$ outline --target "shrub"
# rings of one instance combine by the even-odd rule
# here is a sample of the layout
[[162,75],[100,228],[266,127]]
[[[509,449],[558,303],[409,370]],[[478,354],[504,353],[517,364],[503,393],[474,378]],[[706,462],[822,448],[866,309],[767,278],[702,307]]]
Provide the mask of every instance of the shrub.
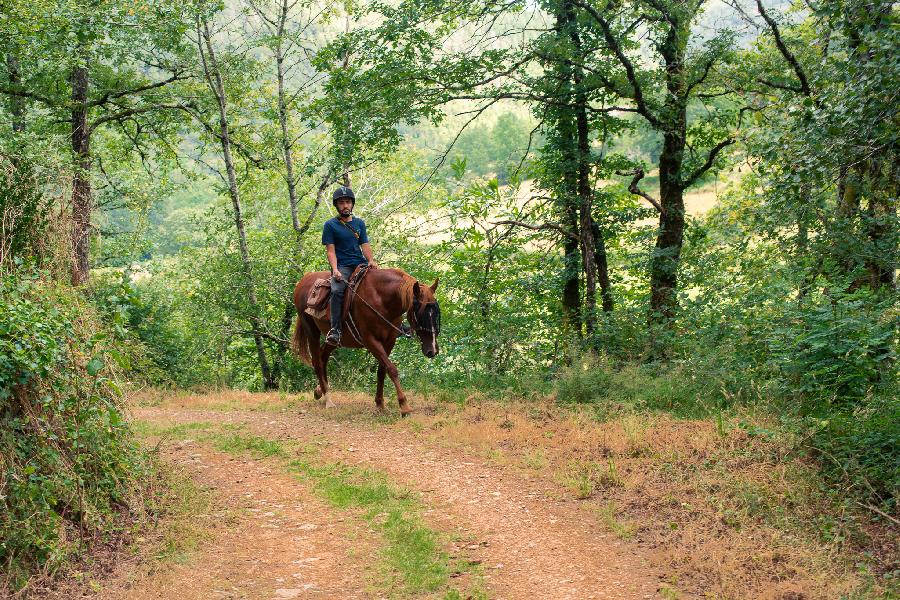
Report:
[[557,397],[560,402],[569,403],[586,403],[595,402],[606,397],[608,393],[612,379],[611,369],[606,358],[590,352],[584,354],[573,360],[571,364],[561,370],[557,383]]
[[20,260],[38,253],[36,246],[42,238],[42,233],[48,223],[46,218],[48,201],[40,192],[30,163],[21,157],[13,159],[0,154],[0,273],[11,271],[14,265],[14,259]]
[[850,294],[836,294],[820,298],[792,314],[788,314],[789,323],[776,332],[773,344],[774,357],[785,375],[788,391],[802,399],[808,412],[821,414],[834,409],[842,410],[863,400],[883,383],[895,381],[897,373],[896,347],[897,315],[890,309],[896,300],[893,295],[883,300],[870,290],[862,289]]
[[897,400],[898,389],[894,388],[893,392],[872,399],[866,405],[831,415],[829,419],[816,422],[817,430],[812,439],[812,444],[820,456],[823,473],[827,479],[845,491],[884,505],[888,512],[896,510],[900,496],[900,404]]
[[109,336],[98,326],[88,306],[71,291],[52,286],[36,275],[11,274],[0,281],[0,564],[7,566],[8,584],[18,588],[37,570],[52,571],[89,544],[84,544],[114,531],[120,522],[120,513],[130,505],[132,482],[144,466],[122,415],[117,385],[111,376],[115,364],[107,364]]

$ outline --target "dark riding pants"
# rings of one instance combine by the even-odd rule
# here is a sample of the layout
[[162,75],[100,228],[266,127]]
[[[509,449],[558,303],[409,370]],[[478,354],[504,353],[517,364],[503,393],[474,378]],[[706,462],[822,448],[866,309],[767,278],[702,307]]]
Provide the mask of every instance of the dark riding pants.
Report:
[[341,332],[342,320],[342,306],[347,286],[347,282],[356,268],[355,266],[340,266],[339,264],[338,269],[342,276],[342,280],[336,280],[333,276],[331,279],[330,290],[331,288],[330,305],[331,316],[330,316],[331,328]]

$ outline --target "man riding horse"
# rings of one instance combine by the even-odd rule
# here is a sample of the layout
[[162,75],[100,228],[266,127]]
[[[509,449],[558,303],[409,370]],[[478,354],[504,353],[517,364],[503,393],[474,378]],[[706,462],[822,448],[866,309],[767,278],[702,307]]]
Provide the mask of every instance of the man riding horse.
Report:
[[[399,369],[389,358],[398,337],[414,332],[426,357],[433,358],[439,351],[437,338],[440,332],[440,309],[435,296],[438,280],[429,286],[421,283],[401,269],[378,268],[373,258],[363,220],[352,216],[355,198],[351,188],[342,186],[333,193],[333,203],[339,214],[324,225],[322,237],[331,271],[307,272],[295,287],[293,298],[298,317],[291,346],[299,357],[314,369],[318,382],[314,396],[324,399],[326,407],[331,406],[327,373],[328,358],[338,346],[366,349],[378,362],[375,402],[380,411],[384,409],[384,383],[387,375],[395,386],[401,414],[406,416],[411,410],[399,380]],[[329,287],[332,293],[328,304],[330,315],[326,314],[323,290]],[[321,343],[321,334],[327,331],[326,343]],[[343,322],[350,334],[342,336]]]
[[336,346],[340,345],[342,334],[342,308],[348,279],[359,265],[366,264],[371,268],[377,268],[368,239],[365,222],[359,218],[354,218],[352,212],[355,207],[355,195],[350,187],[342,186],[333,192],[333,206],[338,210],[338,215],[324,223],[322,235],[322,244],[326,246],[327,257],[331,270],[331,281],[330,316],[331,328],[326,337],[326,343]]

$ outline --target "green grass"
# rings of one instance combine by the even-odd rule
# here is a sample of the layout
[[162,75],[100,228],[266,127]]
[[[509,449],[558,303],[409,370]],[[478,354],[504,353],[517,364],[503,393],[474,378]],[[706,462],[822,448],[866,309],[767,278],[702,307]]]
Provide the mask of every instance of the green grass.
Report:
[[282,442],[275,440],[271,440],[258,436],[235,433],[225,434],[215,433],[209,436],[215,448],[220,451],[234,454],[247,452],[257,458],[280,457],[285,456],[285,448]]
[[[443,540],[439,534],[426,526],[419,515],[420,507],[418,499],[410,492],[391,485],[384,474],[376,471],[351,467],[337,463],[317,465],[304,458],[290,460],[287,468],[311,483],[315,492],[335,508],[360,510],[361,517],[370,527],[380,532],[385,543],[380,553],[383,568],[382,573],[388,588],[403,595],[411,595],[444,591],[448,597],[461,597],[458,590],[447,589],[451,568],[449,557],[441,548]],[[471,590],[466,597],[474,595]]]
[[618,515],[619,511],[615,503],[608,502],[598,509],[598,514],[603,523],[621,539],[627,540],[633,537],[637,527],[632,523],[620,520]]
[[159,437],[181,439],[188,437],[191,432],[203,432],[212,427],[212,424],[205,422],[194,422],[175,425],[164,425],[142,421],[134,421],[131,426],[133,431],[139,436],[148,437]]
[[166,473],[166,489],[164,495],[156,501],[164,510],[166,515],[156,533],[159,537],[154,546],[153,558],[164,563],[186,564],[208,535],[203,518],[209,514],[212,508],[211,492],[200,488],[186,476],[175,472]]

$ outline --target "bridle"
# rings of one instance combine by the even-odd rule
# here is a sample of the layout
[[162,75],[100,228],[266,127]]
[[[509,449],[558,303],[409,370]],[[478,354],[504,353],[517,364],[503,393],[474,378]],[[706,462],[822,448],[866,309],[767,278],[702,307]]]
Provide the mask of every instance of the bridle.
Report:
[[[440,332],[440,312],[439,305],[437,301],[422,304],[419,298],[414,298],[408,317],[417,336],[421,339],[423,333],[429,333],[435,338]],[[419,317],[420,313],[424,318],[426,325],[421,325]]]

